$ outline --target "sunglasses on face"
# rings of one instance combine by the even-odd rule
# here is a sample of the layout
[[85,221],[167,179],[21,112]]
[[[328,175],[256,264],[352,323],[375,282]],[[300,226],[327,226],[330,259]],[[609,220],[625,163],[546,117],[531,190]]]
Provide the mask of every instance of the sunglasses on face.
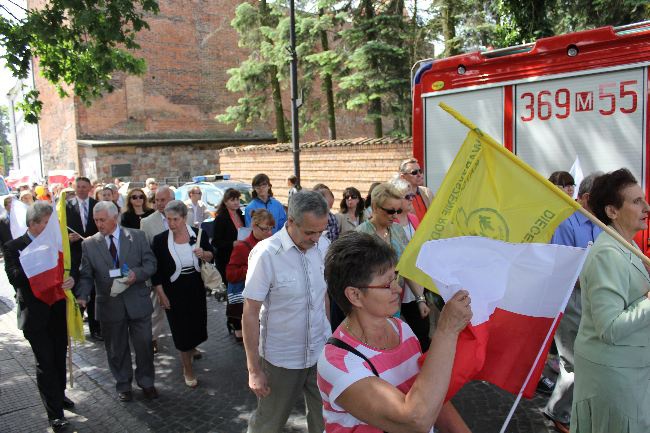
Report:
[[422,169],[416,169],[414,170],[405,172],[405,173],[410,174],[414,176],[423,173]]
[[145,198],[144,195],[132,195],[131,198],[132,199],[134,200],[143,199]]
[[397,209],[386,209],[382,207],[379,208],[381,209],[389,215],[400,214],[404,211],[401,208]]
[[343,197],[347,200],[351,199],[354,200],[358,200],[359,198],[359,196],[354,195],[351,195]]

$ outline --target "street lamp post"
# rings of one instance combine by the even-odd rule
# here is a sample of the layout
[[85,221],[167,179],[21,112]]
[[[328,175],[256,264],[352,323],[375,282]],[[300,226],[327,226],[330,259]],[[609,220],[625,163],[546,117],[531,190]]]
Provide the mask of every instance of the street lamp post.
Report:
[[294,173],[297,179],[297,186],[301,185],[300,168],[299,128],[298,110],[302,103],[302,99],[298,98],[297,60],[296,45],[295,18],[295,7],[294,0],[290,0],[290,42],[291,66],[290,70],[291,74],[291,115]]

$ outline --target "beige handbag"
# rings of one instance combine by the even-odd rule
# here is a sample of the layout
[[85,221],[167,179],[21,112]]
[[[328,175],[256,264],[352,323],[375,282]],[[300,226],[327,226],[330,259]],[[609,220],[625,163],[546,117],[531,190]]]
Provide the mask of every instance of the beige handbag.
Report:
[[[200,259],[201,277],[204,283],[205,288],[213,291],[217,290],[223,286],[223,282],[222,277],[214,264]],[[199,229],[197,240],[197,245],[200,249],[200,243],[203,230]]]

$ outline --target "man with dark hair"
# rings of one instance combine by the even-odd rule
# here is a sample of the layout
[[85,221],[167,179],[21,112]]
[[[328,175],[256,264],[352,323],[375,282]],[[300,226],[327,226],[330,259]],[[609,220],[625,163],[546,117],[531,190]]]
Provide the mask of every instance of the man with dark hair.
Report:
[[324,429],[322,413],[322,403],[316,382],[316,363],[331,330],[326,314],[328,301],[323,273],[323,262],[329,242],[321,236],[327,225],[327,204],[321,194],[313,191],[298,191],[293,195],[289,205],[287,224],[273,236],[258,243],[250,253],[244,292],[243,333],[249,376],[249,386],[258,398],[258,408],[249,420],[248,433],[281,433],[299,393],[303,394],[306,402],[309,433],[321,433]]
[[[89,197],[92,185],[91,181],[86,177],[77,177],[75,181],[75,193],[76,197],[66,203],[66,215],[70,245],[71,265],[70,275],[77,283],[79,280],[79,273],[82,257],[82,251],[81,244],[84,239],[97,233],[97,228],[92,217],[94,207],[97,202],[93,197]],[[92,287],[89,300],[85,309],[88,317],[88,325],[91,338],[98,341],[103,341],[100,324],[95,318],[95,291]],[[78,296],[77,284],[72,291]]]
[[[571,414],[574,378],[574,345],[580,322],[582,312],[580,282],[577,280],[574,288],[554,337],[560,360],[560,372],[550,398],[543,411],[544,415],[553,421],[557,430],[561,432],[569,432]],[[585,248],[594,242],[603,230],[582,214],[577,211],[560,224],[553,235],[550,243],[562,245]],[[577,202],[584,208],[591,212],[588,202],[595,179],[600,176],[603,172],[596,172],[585,177],[579,185]]]

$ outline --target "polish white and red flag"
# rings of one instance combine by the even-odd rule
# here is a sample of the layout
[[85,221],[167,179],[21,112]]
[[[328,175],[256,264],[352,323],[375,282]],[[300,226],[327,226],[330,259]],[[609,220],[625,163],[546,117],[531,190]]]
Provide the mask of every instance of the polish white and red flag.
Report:
[[448,400],[466,383],[472,380],[482,380],[492,383],[509,392],[529,398],[533,396],[544,365],[550,342],[570,296],[589,249],[549,244],[525,243],[510,243],[477,236],[464,236],[424,242],[417,259],[416,266],[432,278],[445,301],[462,288],[470,292],[473,315],[471,323],[459,336],[448,394]]
[[21,251],[19,259],[35,296],[42,301],[50,305],[66,297],[62,288],[64,267],[63,258],[62,236],[56,212],[52,212],[45,229],[25,248]]

